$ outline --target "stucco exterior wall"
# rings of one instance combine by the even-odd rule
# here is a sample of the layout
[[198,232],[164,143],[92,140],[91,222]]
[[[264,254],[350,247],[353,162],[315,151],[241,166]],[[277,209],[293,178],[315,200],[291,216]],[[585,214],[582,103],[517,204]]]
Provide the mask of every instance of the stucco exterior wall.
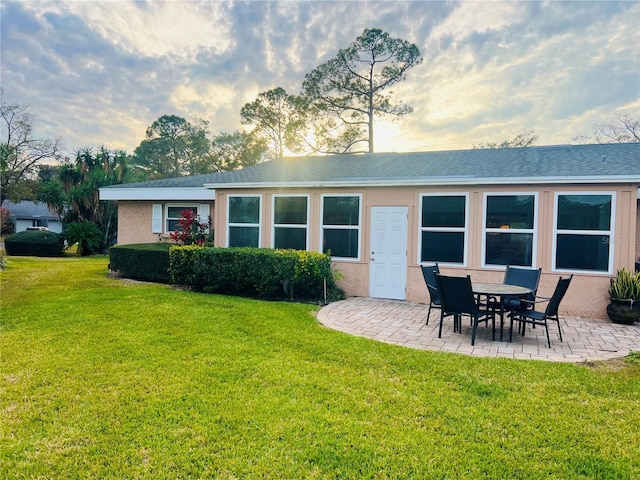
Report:
[[640,198],[637,202],[636,215],[636,232],[634,241],[635,245],[635,260],[640,262]]
[[[442,272],[454,275],[471,275],[473,280],[502,282],[504,267],[483,267],[482,251],[484,198],[486,193],[537,194],[537,213],[535,253],[535,267],[541,267],[543,272],[539,289],[539,295],[551,295],[559,277],[573,274],[574,278],[561,307],[562,314],[594,318],[605,318],[609,280],[617,269],[624,267],[632,269],[640,253],[638,238],[640,234],[640,210],[637,198],[638,185],[519,185],[513,186],[492,185],[488,186],[430,187],[385,187],[326,189],[277,189],[216,190],[215,241],[217,246],[227,246],[227,195],[260,194],[262,199],[260,247],[272,247],[272,203],[274,194],[308,194],[310,218],[309,233],[309,250],[321,252],[321,195],[334,193],[345,194],[358,194],[362,195],[361,240],[360,258],[356,260],[335,260],[334,264],[344,277],[339,283],[349,296],[369,296],[369,272],[371,213],[371,206],[408,206],[407,277],[406,300],[414,302],[428,302],[428,293],[421,275],[419,257],[420,195],[424,193],[465,193],[469,195],[467,262],[465,266],[441,266]],[[611,240],[613,251],[613,269],[611,273],[569,272],[553,271],[553,253],[555,196],[557,192],[578,194],[603,192],[615,194],[614,236]]]
[[118,226],[117,243],[121,245],[127,244],[146,243],[152,243],[158,241],[158,235],[152,233],[152,206],[154,202],[140,201],[118,201]]

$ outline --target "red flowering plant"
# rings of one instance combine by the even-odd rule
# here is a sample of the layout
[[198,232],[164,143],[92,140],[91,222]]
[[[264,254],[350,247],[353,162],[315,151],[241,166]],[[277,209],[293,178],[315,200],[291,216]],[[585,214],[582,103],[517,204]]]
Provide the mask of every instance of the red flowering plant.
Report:
[[203,246],[206,242],[206,231],[209,227],[208,222],[201,222],[199,217],[192,209],[186,209],[181,212],[181,217],[178,221],[180,226],[178,230],[170,233],[170,238],[179,245],[194,245]]

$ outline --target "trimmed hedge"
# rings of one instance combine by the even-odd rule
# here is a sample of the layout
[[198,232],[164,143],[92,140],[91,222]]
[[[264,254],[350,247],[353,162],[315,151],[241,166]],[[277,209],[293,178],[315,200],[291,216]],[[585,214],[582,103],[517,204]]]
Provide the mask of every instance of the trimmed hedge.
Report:
[[324,297],[324,280],[326,283],[328,300],[344,299],[344,292],[336,286],[331,268],[331,258],[327,255],[308,251],[247,248],[224,248],[189,246],[175,246],[170,249],[170,261],[171,283],[179,285],[189,286],[199,291],[271,299],[288,299],[322,301]]
[[168,243],[150,243],[146,244],[117,245],[110,248],[109,253],[110,262],[109,269],[114,272],[123,277],[160,283],[170,283],[169,262],[169,250],[172,244]]
[[22,256],[55,257],[63,256],[63,241],[60,236],[56,233],[48,231],[34,230],[27,230],[25,231],[10,235],[5,238],[5,248],[7,255]]

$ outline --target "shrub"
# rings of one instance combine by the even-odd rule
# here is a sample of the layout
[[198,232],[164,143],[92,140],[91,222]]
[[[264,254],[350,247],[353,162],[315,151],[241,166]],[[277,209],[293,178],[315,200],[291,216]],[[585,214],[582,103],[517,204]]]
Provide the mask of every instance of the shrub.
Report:
[[172,245],[168,243],[152,243],[148,244],[117,245],[110,248],[109,253],[110,260],[109,269],[124,277],[148,281],[163,283],[169,283],[170,279],[169,268],[169,249]]
[[63,244],[58,234],[49,231],[31,230],[27,230],[5,237],[5,248],[8,255],[21,256],[31,256],[48,257],[63,256]]
[[7,264],[6,252],[5,249],[0,249],[0,270],[4,270],[6,268]]
[[84,256],[99,252],[102,246],[103,240],[103,233],[96,224],[89,222],[74,222],[67,225],[66,229],[63,234],[67,241],[69,246],[77,243],[77,256]]
[[201,291],[273,299],[323,300],[325,296],[325,281],[327,298],[334,300],[344,298],[344,294],[335,284],[331,267],[331,258],[327,255],[308,251],[247,248],[216,248],[189,246],[179,247],[175,246],[170,249],[170,263],[171,283],[190,286]]
[[0,234],[3,235],[11,234],[15,232],[15,227],[14,223],[10,220],[10,211],[4,207],[0,207]]
[[635,302],[640,301],[640,272],[631,272],[623,268],[616,273],[616,278],[610,280],[609,295],[611,299],[630,300]]
[[209,223],[201,222],[199,217],[191,209],[186,209],[181,212],[181,216],[179,220],[179,230],[175,231],[170,234],[171,239],[179,245],[197,245],[202,246],[208,243],[211,245],[213,244],[213,233],[207,234],[206,231],[209,227]]

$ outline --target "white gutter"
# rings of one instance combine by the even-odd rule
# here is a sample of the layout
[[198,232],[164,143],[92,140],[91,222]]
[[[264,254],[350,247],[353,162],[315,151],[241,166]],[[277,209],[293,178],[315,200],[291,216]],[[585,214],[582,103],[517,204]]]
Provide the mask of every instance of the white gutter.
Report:
[[204,184],[204,188],[215,189],[284,188],[316,188],[339,187],[375,187],[398,186],[486,185],[561,184],[599,184],[632,183],[640,184],[640,177],[620,175],[621,176],[609,176],[602,178],[591,176],[534,177],[480,178],[472,176],[448,177],[403,178],[391,179],[355,179],[336,181],[280,182],[210,183]]
[[99,188],[99,200],[136,200],[141,201],[145,200],[160,201],[193,200],[215,200],[215,190],[207,189],[203,187],[171,187],[153,188],[120,187],[116,188]]

